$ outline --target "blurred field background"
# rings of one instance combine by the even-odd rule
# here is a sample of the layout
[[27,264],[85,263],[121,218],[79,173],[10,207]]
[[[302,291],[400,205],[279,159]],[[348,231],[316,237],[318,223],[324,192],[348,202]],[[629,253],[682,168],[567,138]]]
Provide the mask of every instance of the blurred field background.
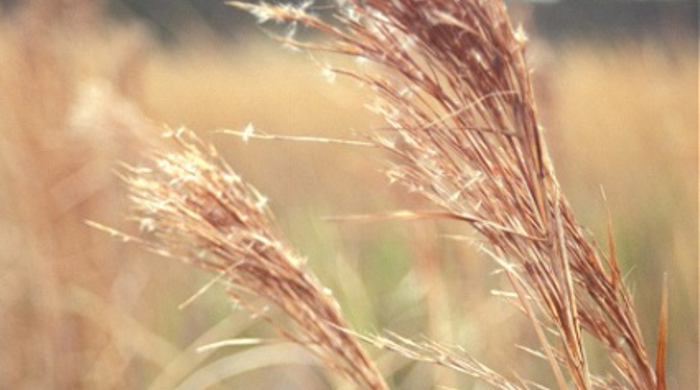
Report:
[[[249,141],[211,131],[224,128],[241,130],[251,122],[262,133],[352,138],[383,125],[364,108],[367,92],[348,79],[327,80],[318,64],[344,61],[283,49],[246,17],[216,2],[26,1],[3,2],[0,11],[0,377],[1,389],[193,389],[216,388],[297,389],[341,388],[344,383],[328,375],[302,351],[284,341],[197,353],[197,348],[215,341],[241,337],[279,338],[267,325],[231,305],[221,288],[212,289],[181,311],[177,308],[211,278],[179,263],[156,257],[85,225],[87,219],[133,233],[124,188],[114,173],[120,161],[137,164],[148,150],[160,147],[163,126],[192,128],[219,147],[233,167],[268,196],[289,241],[308,257],[310,267],[334,292],[355,328],[369,333],[389,329],[405,336],[430,338],[459,345],[491,366],[534,378],[549,375],[544,364],[517,350],[516,345],[537,345],[526,319],[489,292],[504,286],[492,263],[471,249],[468,241],[452,238],[471,234],[457,224],[429,222],[336,223],[322,217],[421,207],[417,200],[384,178],[382,156],[370,148],[272,141]],[[602,243],[605,236],[605,205],[599,188],[603,186],[614,220],[614,232],[627,281],[632,288],[648,346],[655,344],[662,278],[668,274],[670,298],[669,388],[689,389],[698,387],[698,103],[697,4],[681,2],[597,3],[584,7],[564,4],[512,4],[513,16],[531,31],[531,63],[554,165],[578,217]],[[485,387],[451,373],[372,349],[396,389],[428,389],[436,383],[468,389]]]

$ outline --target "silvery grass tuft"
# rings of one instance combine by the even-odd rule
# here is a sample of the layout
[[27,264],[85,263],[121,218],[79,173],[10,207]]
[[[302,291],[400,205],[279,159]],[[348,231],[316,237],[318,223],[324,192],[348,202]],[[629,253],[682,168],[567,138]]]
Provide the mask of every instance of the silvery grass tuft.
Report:
[[[231,298],[268,320],[281,334],[305,347],[315,354],[333,371],[346,377],[360,389],[387,389],[384,380],[354,335],[350,332],[338,304],[328,289],[324,288],[305,267],[304,261],[287,245],[275,226],[274,220],[267,206],[267,199],[235,173],[219,156],[213,147],[202,142],[191,131],[181,130],[170,134],[176,144],[176,150],[169,152],[158,152],[153,155],[151,166],[129,169],[124,174],[134,206],[134,215],[144,232],[143,237],[136,239],[157,253],[170,258],[179,259],[219,275],[216,280],[224,284]],[[291,321],[291,327],[267,316],[255,298],[260,298],[280,309]]]
[[[513,288],[512,302],[529,317],[540,344],[540,351],[532,353],[548,360],[557,388],[665,389],[665,303],[660,318],[656,363],[652,361],[641,334],[631,296],[622,279],[610,233],[608,249],[599,248],[585,236],[559,186],[545,147],[525,58],[526,34],[513,28],[502,1],[460,0],[341,0],[333,22],[328,22],[313,14],[311,2],[296,6],[234,2],[230,4],[251,12],[261,21],[286,22],[312,27],[332,39],[316,43],[300,42],[289,36],[279,38],[294,47],[345,54],[377,65],[353,70],[333,69],[335,73],[352,77],[371,87],[375,100],[374,108],[384,119],[388,127],[371,135],[374,143],[390,152],[394,166],[388,175],[432,202],[444,216],[468,222],[488,243],[482,249],[500,265]],[[522,389],[536,387],[534,383],[518,379],[509,381],[473,361],[436,344],[418,344],[396,337],[374,341],[414,359],[434,361],[486,380],[499,389]],[[592,373],[586,356],[585,333],[607,351],[608,365],[605,371]]]

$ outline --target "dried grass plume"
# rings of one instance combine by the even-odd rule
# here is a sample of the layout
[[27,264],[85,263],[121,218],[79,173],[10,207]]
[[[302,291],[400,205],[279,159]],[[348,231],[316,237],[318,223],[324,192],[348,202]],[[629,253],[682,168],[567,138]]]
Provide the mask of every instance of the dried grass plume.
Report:
[[[489,242],[482,249],[502,267],[515,292],[512,302],[529,317],[540,344],[540,354],[549,363],[558,389],[620,388],[665,390],[664,355],[665,314],[661,316],[661,333],[656,366],[652,363],[640,329],[631,296],[622,279],[611,236],[608,250],[599,249],[583,232],[557,182],[543,138],[525,57],[526,35],[512,26],[503,1],[455,0],[350,0],[340,2],[333,22],[328,22],[313,13],[313,5],[307,2],[298,7],[235,2],[231,5],[250,11],[262,22],[272,21],[307,25],[331,39],[315,43],[297,41],[291,36],[280,37],[283,42],[300,48],[345,54],[372,64],[356,69],[332,69],[336,73],[360,80],[373,94],[375,111],[382,116],[388,127],[371,135],[374,142],[393,156],[389,177],[431,201],[448,218],[466,221]],[[608,364],[605,372],[591,373],[582,334],[586,333],[607,351]],[[389,346],[409,357],[425,360],[443,351],[394,340]],[[527,388],[523,381],[494,383],[483,370],[465,370],[500,388]]]
[[[349,325],[343,317],[338,303],[305,267],[304,260],[287,245],[276,227],[265,197],[238,176],[219,156],[213,147],[202,142],[191,131],[181,130],[170,134],[176,144],[175,151],[154,153],[152,167],[129,168],[124,176],[134,205],[134,216],[144,233],[142,238],[135,238],[152,250],[164,256],[181,260],[219,275],[216,279],[225,285],[231,298],[266,318],[281,334],[307,348],[318,356],[329,368],[351,380],[360,389],[386,389],[386,384],[355,336],[347,331]],[[291,321],[291,325],[267,316],[259,304],[258,297],[280,309]]]

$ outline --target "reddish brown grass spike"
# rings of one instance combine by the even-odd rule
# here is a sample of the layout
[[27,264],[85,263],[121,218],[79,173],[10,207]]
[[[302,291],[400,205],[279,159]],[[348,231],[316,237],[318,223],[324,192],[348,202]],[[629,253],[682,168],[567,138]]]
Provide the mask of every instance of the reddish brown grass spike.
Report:
[[[316,45],[285,38],[286,42],[306,48],[331,51],[364,58],[381,66],[341,72],[364,82],[374,92],[375,109],[386,121],[390,131],[376,134],[373,140],[392,154],[399,166],[390,173],[392,179],[402,182],[451,216],[468,222],[491,243],[488,251],[509,273],[522,301],[532,302],[532,323],[551,326],[557,342],[541,341],[556,374],[561,366],[576,389],[590,389],[602,381],[588,370],[581,331],[596,337],[606,350],[610,365],[604,374],[623,387],[650,390],[658,389],[657,376],[648,356],[630,294],[621,279],[613,248],[604,267],[605,256],[584,234],[558,184],[542,137],[524,52],[526,38],[522,32],[513,30],[503,1],[453,0],[351,0],[343,2],[337,16],[342,26],[327,23],[299,8],[235,2],[236,6],[250,11],[263,20],[302,22],[330,36],[335,42]],[[557,373],[559,388],[568,387]]]
[[656,359],[656,368],[657,390],[667,390],[666,377],[666,360],[667,338],[668,308],[668,292],[667,277],[665,275],[663,285],[661,307],[659,317],[659,324]]
[[385,390],[387,386],[377,368],[354,336],[347,331],[348,326],[335,299],[311,274],[303,269],[303,262],[287,245],[276,228],[265,198],[253,187],[244,181],[221,159],[212,147],[201,142],[193,133],[184,130],[171,134],[177,143],[177,150],[167,153],[157,153],[153,158],[153,167],[133,169],[126,175],[136,218],[151,240],[138,241],[166,257],[179,259],[217,274],[230,288],[229,294],[236,300],[257,313],[262,314],[261,309],[252,303],[250,296],[262,298],[282,310],[295,326],[290,327],[265,316],[281,334],[302,345],[318,356],[332,370],[348,378],[359,388],[373,390]]

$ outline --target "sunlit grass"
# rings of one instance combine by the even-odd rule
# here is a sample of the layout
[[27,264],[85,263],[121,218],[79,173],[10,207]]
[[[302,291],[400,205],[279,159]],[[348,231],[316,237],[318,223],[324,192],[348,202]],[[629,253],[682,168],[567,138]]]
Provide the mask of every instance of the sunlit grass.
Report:
[[[35,37],[46,46],[27,53],[17,50],[33,43],[8,33],[18,25],[5,24],[0,48],[3,61],[0,133],[2,155],[0,197],[4,219],[0,224],[1,311],[15,318],[0,325],[0,341],[8,346],[0,356],[0,387],[25,388],[36,382],[50,387],[52,370],[61,370],[66,382],[98,387],[100,383],[133,388],[170,388],[217,360],[239,352],[196,355],[195,348],[222,339],[271,333],[264,325],[252,326],[248,313],[235,311],[215,288],[182,312],[176,308],[209,280],[205,275],[192,276],[190,270],[112,241],[82,224],[87,218],[117,225],[125,211],[122,189],[111,172],[117,160],[139,160],[143,146],[125,125],[120,110],[122,99],[141,108],[154,122],[192,127],[217,144],[237,170],[269,195],[284,231],[308,258],[313,269],[332,287],[353,324],[369,332],[387,327],[405,334],[441,334],[440,340],[457,343],[496,366],[512,361],[512,345],[531,341],[526,322],[487,293],[499,286],[490,263],[447,234],[471,234],[446,223],[414,222],[415,228],[388,222],[361,224],[326,222],[324,216],[411,208],[418,202],[385,182],[379,152],[359,147],[250,140],[248,144],[236,137],[206,133],[220,127],[241,130],[251,121],[262,131],[279,134],[329,136],[350,139],[378,123],[364,107],[366,92],[344,78],[330,84],[306,54],[291,52],[269,43],[190,42],[187,46],[167,50],[154,43],[133,62],[123,61],[122,72],[111,72],[110,64],[128,57],[131,49],[108,33],[87,41],[58,29],[59,38]],[[599,188],[604,187],[612,214],[621,261],[628,270],[647,340],[654,340],[662,273],[668,272],[670,283],[669,377],[673,388],[692,388],[697,377],[697,59],[692,50],[649,40],[603,47],[583,42],[553,49],[553,61],[542,69],[552,97],[541,105],[557,170],[580,218],[604,242],[605,207]],[[103,121],[89,131],[70,121],[83,84],[112,85],[117,97],[108,94],[91,115]],[[427,270],[414,268],[417,249],[441,263],[434,271],[447,296],[442,308],[426,304],[435,290],[423,291]],[[298,370],[298,385],[327,386],[315,366],[279,368],[279,374]],[[252,371],[224,383],[257,387],[285,380]],[[395,383],[408,388],[419,381],[426,368],[402,368]],[[380,364],[402,367],[395,357],[387,357]],[[161,128],[148,124],[142,130],[156,136]],[[446,324],[431,328],[431,317]],[[67,351],[72,358],[57,364]]]

